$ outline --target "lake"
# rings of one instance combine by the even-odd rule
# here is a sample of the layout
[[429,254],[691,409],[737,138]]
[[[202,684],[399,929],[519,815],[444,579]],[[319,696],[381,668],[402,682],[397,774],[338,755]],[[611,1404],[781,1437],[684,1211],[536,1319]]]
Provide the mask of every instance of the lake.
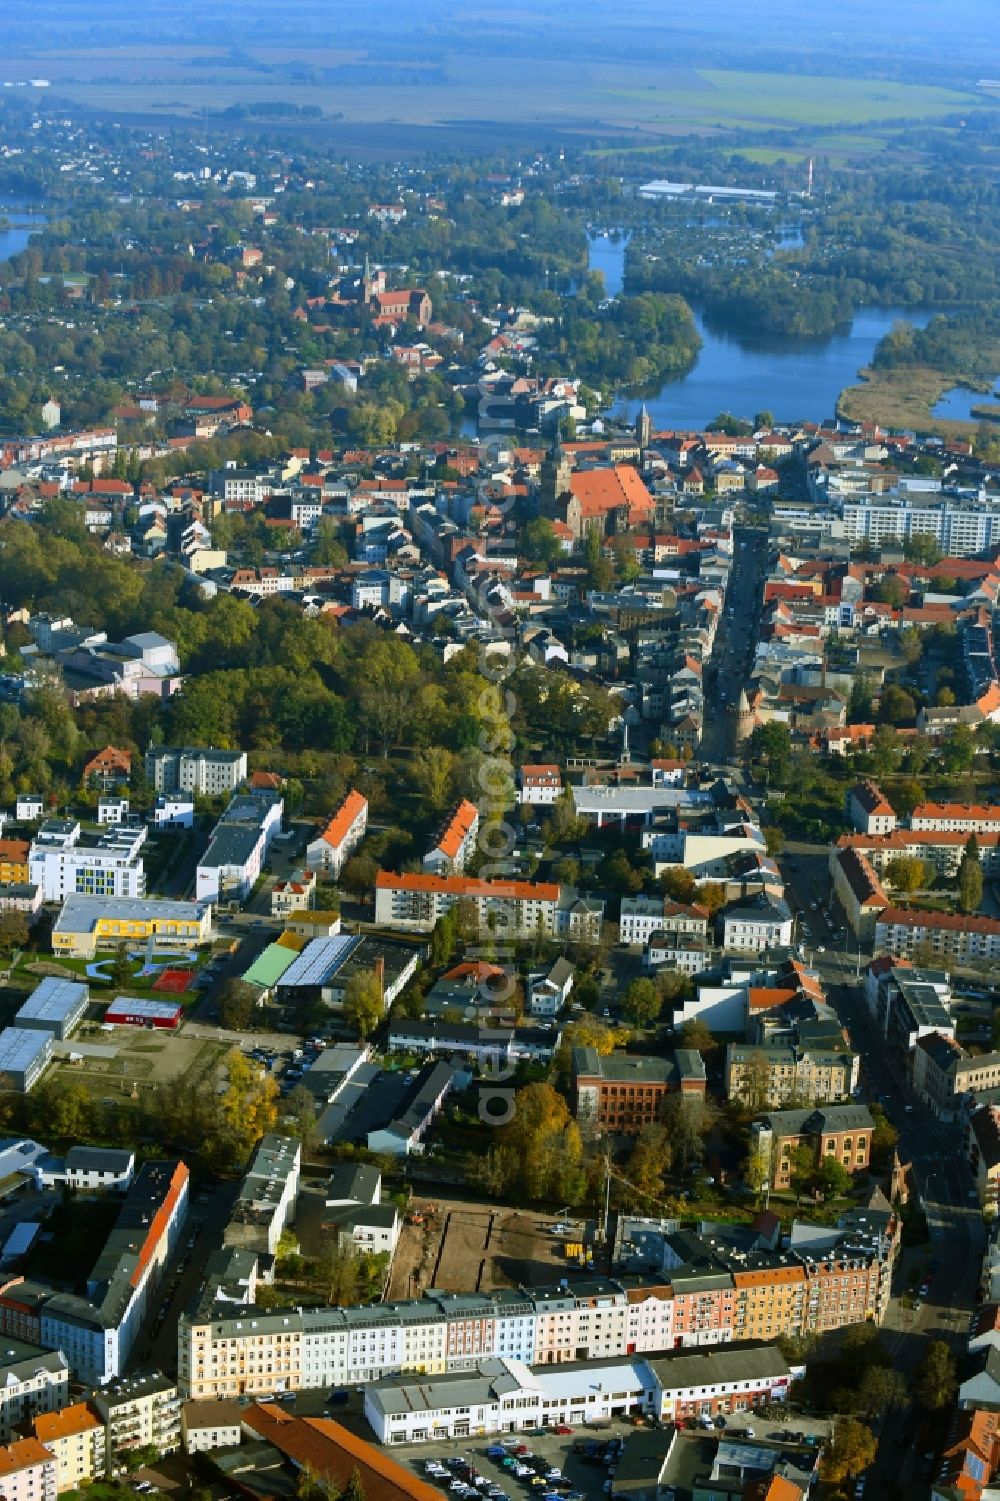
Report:
[[[771,410],[778,421],[832,419],[841,389],[856,382],[858,369],[868,364],[879,340],[901,319],[923,328],[933,314],[931,309],[872,306],[858,310],[851,323],[829,337],[801,339],[730,332],[707,320],[698,308],[692,309],[703,344],[693,368],[686,375],[670,380],[645,399],[655,429],[702,429],[722,410],[751,419],[756,411]],[[622,287],[626,239],[599,235],[590,239],[590,267],[603,271],[609,294]],[[641,403],[641,397],[620,398],[612,408],[614,414],[633,420]]]
[[994,378],[989,392],[975,392],[959,385],[943,393],[931,409],[932,416],[953,420],[972,422],[980,420],[971,412],[974,406],[998,404],[998,398],[992,393],[1000,387],[1000,375]]
[[44,227],[48,218],[43,212],[28,212],[23,202],[10,200],[6,202],[0,201],[0,215],[9,221],[9,228],[0,229],[0,260],[7,260],[25,249],[32,233]]

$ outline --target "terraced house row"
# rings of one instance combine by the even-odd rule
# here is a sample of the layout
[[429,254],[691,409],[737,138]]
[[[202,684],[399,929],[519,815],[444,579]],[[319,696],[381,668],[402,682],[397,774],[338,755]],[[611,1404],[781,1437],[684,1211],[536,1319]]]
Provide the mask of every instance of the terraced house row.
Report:
[[475,1293],[434,1293],[419,1299],[371,1306],[263,1311],[251,1304],[204,1300],[199,1309],[181,1319],[178,1332],[178,1377],[180,1389],[191,1398],[227,1398],[334,1385],[356,1385],[407,1372],[430,1375],[470,1369],[483,1359],[492,1357],[543,1366],[774,1338],[779,1334],[828,1330],[864,1320],[882,1321],[899,1241],[898,1221],[887,1202],[881,1201],[845,1217],[837,1229],[802,1226],[786,1248],[758,1237],[750,1249],[693,1234],[671,1236],[665,1243],[658,1275],[623,1279],[588,1279],[568,1286]]

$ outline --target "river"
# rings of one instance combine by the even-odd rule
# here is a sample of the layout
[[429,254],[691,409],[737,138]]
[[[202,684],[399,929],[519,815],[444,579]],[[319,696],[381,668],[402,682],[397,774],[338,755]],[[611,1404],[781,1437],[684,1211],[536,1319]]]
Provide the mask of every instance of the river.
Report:
[[[702,346],[695,364],[686,375],[666,381],[656,393],[645,398],[655,429],[702,429],[723,410],[749,419],[760,410],[771,410],[779,421],[832,419],[841,389],[856,382],[859,369],[868,364],[879,340],[901,319],[922,328],[934,313],[932,309],[871,306],[858,310],[851,323],[827,338],[798,338],[732,333],[708,322],[698,308],[693,308]],[[609,296],[622,289],[626,239],[597,235],[590,238],[590,269],[603,271]],[[631,397],[618,400],[612,409],[615,414],[634,420],[641,399]]]

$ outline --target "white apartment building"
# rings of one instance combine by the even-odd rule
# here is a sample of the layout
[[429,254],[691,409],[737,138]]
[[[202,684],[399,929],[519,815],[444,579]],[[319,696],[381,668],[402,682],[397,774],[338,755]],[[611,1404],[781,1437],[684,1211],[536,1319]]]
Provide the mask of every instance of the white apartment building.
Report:
[[140,851],[146,837],[145,826],[111,824],[98,836],[84,836],[78,821],[51,818],[40,825],[29,851],[29,883],[40,888],[46,901],[61,902],[71,894],[110,898],[143,898],[146,888],[144,864]]
[[929,831],[972,834],[1000,834],[1000,806],[928,803],[920,805],[914,809],[910,819],[910,828],[915,831]]
[[206,748],[149,747],[145,756],[145,773],[150,786],[158,793],[186,792],[206,796],[218,796],[230,793],[247,778],[247,758],[244,752]]
[[37,1415],[51,1413],[64,1406],[69,1398],[69,1364],[61,1351],[52,1351],[5,1336],[3,1349],[0,1353],[0,1441],[9,1442],[15,1431],[33,1420]]
[[198,863],[196,874],[196,893],[199,901],[246,900],[262,871],[275,836],[280,830],[284,803],[279,793],[254,790],[235,794],[214,829],[208,847]]
[[368,801],[359,791],[351,789],[317,837],[306,847],[306,862],[310,870],[336,881],[346,860],[364,837],[368,818]]
[[844,536],[851,543],[869,542],[875,545],[886,543],[901,544],[917,535],[931,535],[945,556],[968,556],[977,554],[1000,543],[1000,508],[988,501],[942,495],[937,497],[918,499],[867,496],[856,500],[845,500],[842,507]]
[[620,942],[624,945],[638,944],[645,945],[653,934],[663,930],[664,898],[638,897],[622,897],[620,905],[619,932]]
[[562,793],[562,782],[560,768],[555,764],[524,765],[519,771],[519,800],[521,804],[533,806],[551,806]]
[[460,901],[468,903],[475,912],[480,930],[493,932],[497,938],[512,934],[553,936],[558,932],[560,889],[557,884],[520,881],[486,881],[458,876],[443,876],[426,873],[402,874],[380,871],[376,879],[375,920],[377,925],[412,931],[430,931],[438,919]]
[[467,863],[475,851],[480,822],[478,810],[470,800],[463,799],[450,814],[439,834],[434,845],[423,857],[422,864],[425,871],[441,875],[459,875],[463,873]]

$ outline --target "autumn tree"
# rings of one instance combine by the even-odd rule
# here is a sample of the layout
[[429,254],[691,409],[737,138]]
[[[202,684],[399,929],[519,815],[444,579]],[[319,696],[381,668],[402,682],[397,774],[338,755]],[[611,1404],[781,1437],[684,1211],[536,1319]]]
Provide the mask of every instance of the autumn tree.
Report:
[[647,1027],[660,1015],[661,999],[656,986],[651,980],[644,978],[637,978],[630,983],[624,997],[623,1010],[626,1017],[639,1029]]
[[957,879],[957,903],[961,912],[968,914],[978,912],[982,901],[984,882],[978,842],[974,833],[967,840],[959,867]]
[[670,1168],[673,1155],[670,1136],[666,1126],[657,1121],[645,1126],[639,1134],[625,1165],[624,1175],[640,1197],[656,1200],[663,1196],[663,1176]]
[[870,1419],[878,1418],[890,1409],[905,1407],[910,1397],[906,1378],[899,1372],[888,1366],[873,1364],[864,1370],[857,1388],[859,1404],[862,1412]]
[[374,970],[365,970],[351,976],[347,982],[343,1007],[344,1020],[364,1039],[381,1023],[385,1010],[384,996],[382,982]]
[[877,1442],[870,1428],[865,1423],[853,1418],[845,1418],[837,1421],[832,1441],[826,1447],[820,1465],[820,1472],[823,1479],[831,1484],[839,1484],[849,1477],[856,1477],[870,1466],[876,1456]]
[[924,861],[915,856],[901,855],[895,857],[887,863],[885,870],[885,881],[897,891],[908,893],[923,889],[927,883],[927,874]]
[[513,1112],[511,1120],[501,1128],[498,1152],[498,1165],[506,1189],[531,1199],[546,1199],[575,1204],[582,1198],[586,1185],[580,1129],[571,1116],[566,1100],[549,1083],[535,1083],[518,1090],[512,1102]]
[[681,1029],[681,1045],[685,1048],[693,1049],[703,1054],[712,1050],[715,1045],[715,1040],[707,1023],[700,1017],[693,1017],[684,1022]]

